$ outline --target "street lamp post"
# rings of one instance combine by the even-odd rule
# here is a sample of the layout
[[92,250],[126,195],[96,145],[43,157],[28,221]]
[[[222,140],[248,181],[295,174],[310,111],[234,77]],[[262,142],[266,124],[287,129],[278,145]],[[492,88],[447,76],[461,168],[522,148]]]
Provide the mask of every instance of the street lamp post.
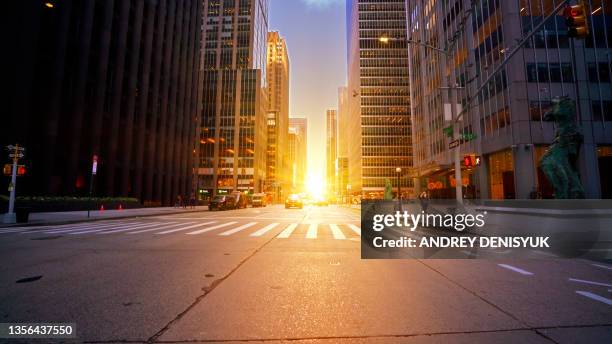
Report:
[[399,211],[402,212],[402,205],[401,186],[401,175],[402,169],[401,167],[397,167],[396,169],[397,177],[398,195],[398,197]]

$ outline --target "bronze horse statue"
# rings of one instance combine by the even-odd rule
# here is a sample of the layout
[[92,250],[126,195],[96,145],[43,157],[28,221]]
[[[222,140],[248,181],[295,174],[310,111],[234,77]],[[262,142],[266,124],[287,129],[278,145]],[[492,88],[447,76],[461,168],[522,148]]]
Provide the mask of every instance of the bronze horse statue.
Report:
[[581,199],[585,197],[585,193],[576,168],[576,164],[581,144],[583,143],[583,136],[575,122],[575,106],[573,101],[567,97],[556,98],[552,102],[552,109],[544,114],[544,121],[554,121],[556,125],[556,135],[554,140],[542,157],[540,161],[541,167],[545,175],[552,185],[554,189],[554,195],[556,199]]

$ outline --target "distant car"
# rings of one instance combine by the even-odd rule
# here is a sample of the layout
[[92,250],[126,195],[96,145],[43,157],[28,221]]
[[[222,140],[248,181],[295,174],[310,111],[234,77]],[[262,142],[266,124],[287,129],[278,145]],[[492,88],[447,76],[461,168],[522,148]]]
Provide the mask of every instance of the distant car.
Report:
[[296,194],[292,194],[290,195],[289,195],[285,202],[285,207],[286,209],[293,208],[303,209],[303,204],[302,200],[300,196]]
[[252,198],[252,207],[266,207],[267,205],[267,195],[263,193],[257,193],[259,194],[254,194]]
[[216,195],[211,201],[208,208],[210,211],[217,210],[223,210],[234,209],[235,207],[235,198],[230,196],[222,195]]
[[235,198],[234,208],[232,209],[240,209],[247,208],[248,203],[247,196],[244,194],[240,192],[234,192],[230,195]]
[[314,203],[317,206],[328,206],[329,204],[328,200],[324,197],[320,197],[315,200]]

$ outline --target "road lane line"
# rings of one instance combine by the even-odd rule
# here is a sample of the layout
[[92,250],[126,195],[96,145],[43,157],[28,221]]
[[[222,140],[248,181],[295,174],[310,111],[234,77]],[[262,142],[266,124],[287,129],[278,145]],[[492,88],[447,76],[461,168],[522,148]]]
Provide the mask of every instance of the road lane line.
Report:
[[[210,222],[200,223],[190,222],[181,224],[183,225],[187,225],[187,227],[182,227],[174,229],[163,231],[164,232],[155,233],[155,235],[163,235],[191,229],[207,225],[216,223],[216,221],[212,221]],[[167,227],[165,228],[159,228],[156,230],[169,228],[171,227]],[[172,227],[176,227],[177,226],[172,226]]]
[[578,279],[570,278],[569,277],[568,281],[580,283],[595,285],[600,286],[608,287],[612,288],[612,284],[608,284],[604,283],[591,281]]
[[188,235],[196,235],[200,234],[217,229],[233,225],[237,223],[238,222],[228,222],[230,223],[226,223],[215,226],[210,227],[200,230],[192,232],[186,233]]
[[594,300],[604,303],[610,306],[612,306],[612,299],[610,299],[585,291],[576,291],[577,294],[581,295]]
[[[83,229],[95,228],[112,225],[108,222],[100,223],[85,222],[80,223],[75,223],[63,225],[55,226],[47,226],[43,229],[36,230],[23,232],[23,234],[38,233],[53,233],[66,231],[73,230],[78,228]],[[113,223],[116,224],[118,223]],[[43,227],[38,227],[41,228]]]
[[306,235],[306,239],[316,239],[317,237],[317,233],[318,225],[315,223],[311,223],[313,224],[310,224]]
[[276,237],[279,238],[289,238],[298,225],[297,223],[293,223],[289,225]]
[[281,224],[279,223],[272,223],[268,225],[251,234],[250,236],[257,237],[261,236],[265,234],[269,231]]
[[361,228],[353,224],[348,224],[348,225],[357,235],[361,236]]
[[533,275],[533,273],[516,267],[506,264],[498,264],[500,267],[508,269],[521,274],[524,275]]
[[329,224],[331,230],[333,235],[334,239],[339,240],[344,240],[347,238],[336,224]]
[[612,267],[604,265],[598,264],[590,264],[593,266],[605,269],[612,270]]
[[144,233],[162,230],[191,224],[196,223],[194,222],[169,222],[165,223],[161,223],[157,225],[153,226],[153,228],[144,228],[146,229],[130,232],[124,233],[127,235],[131,235]]
[[221,236],[229,236],[236,233],[253,226],[257,224],[257,222],[252,222],[227,231],[219,234]]

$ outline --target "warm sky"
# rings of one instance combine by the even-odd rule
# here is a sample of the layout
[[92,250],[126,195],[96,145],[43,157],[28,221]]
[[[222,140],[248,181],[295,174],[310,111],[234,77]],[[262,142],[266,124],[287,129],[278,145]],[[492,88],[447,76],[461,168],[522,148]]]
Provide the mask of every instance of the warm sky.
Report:
[[308,172],[311,185],[318,180],[324,180],[325,166],[325,109],[337,107],[337,88],[346,84],[346,55],[345,0],[271,0],[269,24],[270,31],[278,31],[286,39],[291,66],[290,75],[291,82],[290,99],[290,117],[308,117]]

